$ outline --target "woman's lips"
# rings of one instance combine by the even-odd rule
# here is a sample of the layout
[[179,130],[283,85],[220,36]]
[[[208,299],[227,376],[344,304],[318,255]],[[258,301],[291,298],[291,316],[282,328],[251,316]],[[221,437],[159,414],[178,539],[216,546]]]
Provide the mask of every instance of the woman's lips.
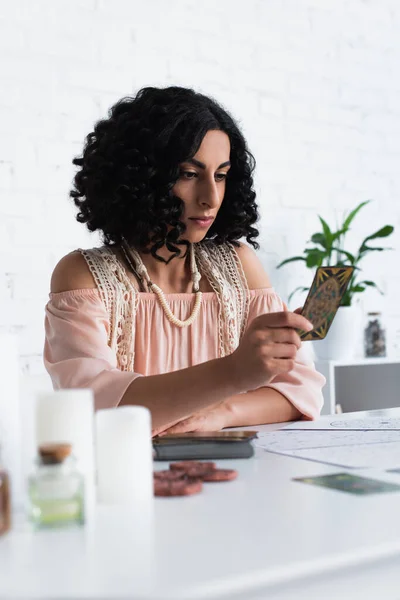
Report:
[[197,218],[199,219],[193,218],[188,219],[190,220],[195,224],[200,227],[209,227],[213,221],[213,218]]

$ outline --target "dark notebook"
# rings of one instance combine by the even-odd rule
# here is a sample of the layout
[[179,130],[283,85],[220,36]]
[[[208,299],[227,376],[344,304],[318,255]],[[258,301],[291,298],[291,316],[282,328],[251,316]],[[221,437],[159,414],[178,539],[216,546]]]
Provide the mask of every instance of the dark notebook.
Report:
[[251,458],[254,454],[254,449],[251,440],[257,436],[257,431],[223,431],[219,432],[198,432],[183,434],[172,434],[159,437],[153,438],[154,459],[167,461],[174,460],[189,460],[193,459],[198,460],[218,459],[241,458]]

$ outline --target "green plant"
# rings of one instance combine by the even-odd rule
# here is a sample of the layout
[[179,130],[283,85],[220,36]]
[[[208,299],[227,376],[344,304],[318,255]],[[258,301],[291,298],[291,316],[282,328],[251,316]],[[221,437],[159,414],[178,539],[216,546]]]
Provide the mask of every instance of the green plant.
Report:
[[[358,280],[361,271],[359,264],[369,252],[389,250],[393,248],[372,246],[368,245],[371,240],[388,237],[394,232],[394,226],[386,225],[374,233],[365,238],[358,249],[357,253],[353,254],[344,249],[345,236],[349,232],[351,224],[358,213],[370,200],[361,203],[344,218],[343,222],[334,232],[322,217],[318,215],[323,230],[313,234],[307,244],[313,243],[314,247],[305,247],[303,255],[285,259],[276,268],[280,268],[286,264],[298,261],[304,262],[307,267],[311,269],[322,266],[339,266],[350,265],[354,266],[355,270],[341,304],[343,306],[350,306],[355,295],[363,292],[368,288],[375,288],[382,294],[375,282],[368,280]],[[309,290],[308,287],[299,286],[289,295],[289,301],[296,292]]]

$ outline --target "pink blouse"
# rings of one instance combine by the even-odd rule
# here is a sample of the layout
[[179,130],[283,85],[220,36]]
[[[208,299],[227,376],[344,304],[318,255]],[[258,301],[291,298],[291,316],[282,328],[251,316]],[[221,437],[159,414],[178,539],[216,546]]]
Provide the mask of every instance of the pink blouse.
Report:
[[[219,357],[219,352],[216,326],[219,307],[216,292],[204,292],[200,311],[193,324],[185,328],[178,328],[167,319],[154,293],[138,293],[138,304],[136,314],[135,355],[135,373],[118,370],[115,352],[108,346],[109,326],[108,312],[95,287],[52,294],[46,307],[44,362],[55,389],[91,387],[94,392],[96,409],[116,407],[130,383],[137,377],[165,373],[192,366]],[[315,419],[319,414],[323,403],[322,388],[326,379],[317,372],[303,347],[297,355],[295,368],[291,372],[278,376],[267,386],[279,390],[307,419]],[[272,288],[250,290],[248,324],[259,314],[285,310],[284,304]],[[189,316],[193,305],[193,294],[165,294],[174,314],[183,321]]]

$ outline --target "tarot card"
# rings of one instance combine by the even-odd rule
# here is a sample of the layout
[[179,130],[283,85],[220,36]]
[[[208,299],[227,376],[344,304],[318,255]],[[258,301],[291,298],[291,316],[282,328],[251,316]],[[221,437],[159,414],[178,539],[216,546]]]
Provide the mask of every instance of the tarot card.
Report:
[[309,320],[314,326],[313,330],[309,332],[299,330],[299,334],[302,341],[317,340],[321,340],[325,338],[327,334],[346,291],[352,275],[354,271],[354,267],[348,266],[342,267],[319,267],[317,270],[303,308],[301,314]]
[[346,492],[357,495],[366,495],[380,493],[400,491],[400,485],[364,477],[354,475],[344,472],[327,475],[308,477],[295,478],[292,480]]

